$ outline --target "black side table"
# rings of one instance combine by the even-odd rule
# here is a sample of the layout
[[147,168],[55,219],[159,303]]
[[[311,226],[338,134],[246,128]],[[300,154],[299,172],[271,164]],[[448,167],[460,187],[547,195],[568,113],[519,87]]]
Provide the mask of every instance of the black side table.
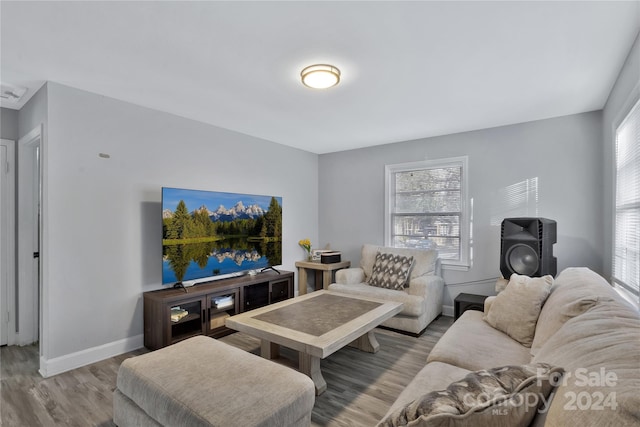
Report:
[[463,293],[460,293],[454,300],[454,312],[456,321],[461,315],[464,311],[469,310],[473,310],[484,311],[484,302],[487,297],[488,296]]

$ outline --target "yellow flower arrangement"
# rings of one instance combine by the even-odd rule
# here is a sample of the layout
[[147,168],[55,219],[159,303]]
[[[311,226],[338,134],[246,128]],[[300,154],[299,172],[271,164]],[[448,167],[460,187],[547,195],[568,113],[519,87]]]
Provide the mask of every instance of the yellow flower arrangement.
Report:
[[311,243],[309,239],[307,238],[305,239],[303,239],[298,242],[299,245],[306,250],[307,254],[307,258],[310,259],[311,257]]

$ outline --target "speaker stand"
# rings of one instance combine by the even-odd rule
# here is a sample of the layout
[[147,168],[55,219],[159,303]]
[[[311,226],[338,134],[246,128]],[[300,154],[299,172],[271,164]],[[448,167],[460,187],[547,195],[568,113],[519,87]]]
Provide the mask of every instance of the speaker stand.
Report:
[[454,300],[454,307],[455,321],[461,316],[463,312],[467,310],[471,310],[484,311],[484,302],[487,296],[470,294],[464,293],[460,293]]

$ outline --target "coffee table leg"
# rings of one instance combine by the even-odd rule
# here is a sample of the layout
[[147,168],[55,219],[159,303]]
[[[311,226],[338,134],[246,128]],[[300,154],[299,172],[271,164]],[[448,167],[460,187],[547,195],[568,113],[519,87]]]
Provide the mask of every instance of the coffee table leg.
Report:
[[279,345],[275,343],[263,339],[261,342],[261,357],[268,359],[274,359],[279,357]]
[[349,346],[354,347],[366,352],[375,353],[378,351],[380,346],[376,338],[373,330],[366,333],[368,334],[363,335],[349,344]]
[[315,385],[316,395],[320,395],[326,390],[327,386],[326,382],[323,377],[320,368],[320,358],[301,352],[299,352],[299,370],[311,378]]

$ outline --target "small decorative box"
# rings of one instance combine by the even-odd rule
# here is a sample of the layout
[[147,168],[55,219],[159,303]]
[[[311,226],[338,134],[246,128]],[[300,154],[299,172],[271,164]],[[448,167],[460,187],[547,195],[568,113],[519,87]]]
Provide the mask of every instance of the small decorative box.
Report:
[[321,255],[320,259],[321,263],[328,264],[341,262],[341,252],[336,251],[333,251],[329,252],[325,252],[321,253]]
[[313,249],[312,252],[312,257],[313,261],[320,261],[322,252],[323,253],[334,252],[334,251],[326,249]]

